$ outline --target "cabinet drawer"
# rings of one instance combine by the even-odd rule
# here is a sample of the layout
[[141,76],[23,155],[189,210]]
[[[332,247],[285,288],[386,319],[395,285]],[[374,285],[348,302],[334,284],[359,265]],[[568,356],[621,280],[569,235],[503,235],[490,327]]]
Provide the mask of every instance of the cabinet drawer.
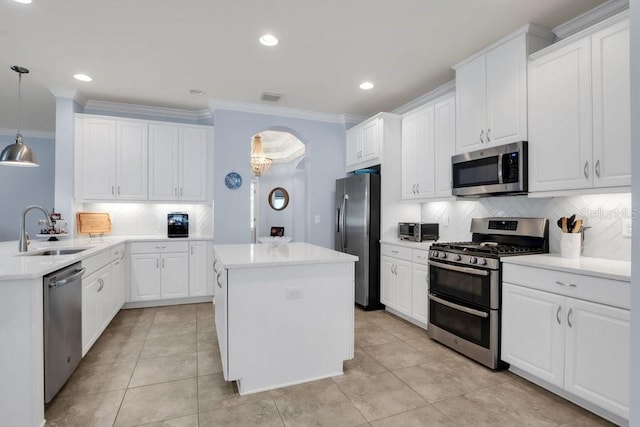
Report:
[[186,241],[175,242],[161,241],[157,241],[155,242],[138,242],[130,244],[130,251],[132,254],[141,253],[158,253],[181,252],[188,252],[188,242]]
[[86,270],[83,276],[85,278],[110,263],[112,259],[111,256],[110,250],[105,250],[88,258],[82,260],[82,265]]
[[413,256],[412,261],[415,263],[426,265],[428,264],[428,258],[429,252],[430,251],[426,250],[413,249]]
[[410,248],[402,247],[393,245],[381,244],[381,255],[405,260],[410,261],[412,260],[412,249]]
[[553,293],[627,309],[630,309],[630,283],[628,282],[553,270],[512,264],[503,264],[503,281],[506,282]]

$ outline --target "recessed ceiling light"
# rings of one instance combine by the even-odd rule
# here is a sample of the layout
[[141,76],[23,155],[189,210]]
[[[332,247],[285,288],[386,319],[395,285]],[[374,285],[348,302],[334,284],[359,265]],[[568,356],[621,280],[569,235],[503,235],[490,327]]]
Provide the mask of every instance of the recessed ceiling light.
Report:
[[73,77],[77,80],[85,82],[90,82],[93,80],[90,76],[83,74],[75,74]]
[[366,81],[364,82],[362,82],[359,87],[364,90],[369,90],[373,88],[374,86],[374,84],[370,82]]
[[32,2],[32,0],[13,0],[16,2],[23,4],[31,4]]
[[190,94],[200,96],[204,95],[205,92],[201,90],[196,89],[192,89],[188,92],[190,92]]
[[265,34],[259,38],[259,42],[263,45],[271,47],[277,45],[279,41],[276,37],[271,34]]

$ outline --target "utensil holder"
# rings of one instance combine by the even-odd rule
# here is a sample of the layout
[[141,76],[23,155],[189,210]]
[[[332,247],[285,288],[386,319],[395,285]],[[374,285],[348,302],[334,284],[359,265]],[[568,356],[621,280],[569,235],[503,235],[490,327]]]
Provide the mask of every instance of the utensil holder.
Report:
[[560,246],[560,253],[561,257],[568,258],[579,258],[582,253],[582,233],[562,233],[561,237]]

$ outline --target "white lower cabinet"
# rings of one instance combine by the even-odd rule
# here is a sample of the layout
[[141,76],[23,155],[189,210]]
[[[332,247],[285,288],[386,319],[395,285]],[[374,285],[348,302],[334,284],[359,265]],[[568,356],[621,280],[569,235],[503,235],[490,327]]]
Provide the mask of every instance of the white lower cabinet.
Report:
[[385,244],[381,244],[381,302],[391,309],[406,316],[410,319],[417,321],[420,325],[426,328],[428,321],[428,307],[427,303],[428,279],[427,250],[423,250]]
[[189,255],[187,242],[161,242],[132,243],[130,248],[131,256],[131,301],[145,301],[163,299],[189,297]]
[[[576,403],[583,404],[579,399],[595,406],[587,408],[598,412],[598,408],[604,409],[603,416],[607,417],[608,413],[626,420],[629,416],[628,400],[629,372],[630,311],[625,307],[619,308],[597,302],[597,291],[592,291],[598,284],[596,279],[573,274],[568,281],[565,276],[552,281],[548,270],[530,268],[517,270],[518,278],[510,277],[508,264],[504,270],[502,324],[502,359],[514,367],[568,393],[568,398],[577,397]],[[609,293],[615,295],[622,282],[610,284],[603,280],[601,284]],[[548,292],[554,284],[558,292]],[[507,283],[516,280],[519,284]]]
[[189,248],[189,296],[202,296],[208,294],[208,286],[207,288],[209,274],[208,251],[208,242],[204,241],[195,241],[190,243]]

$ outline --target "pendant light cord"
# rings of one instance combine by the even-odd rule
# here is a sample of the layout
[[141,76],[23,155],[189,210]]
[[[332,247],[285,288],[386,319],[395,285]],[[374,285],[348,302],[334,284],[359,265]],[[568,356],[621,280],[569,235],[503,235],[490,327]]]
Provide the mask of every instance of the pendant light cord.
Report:
[[21,83],[22,73],[18,71],[19,77],[18,96],[18,110],[19,122],[18,133],[22,132],[21,131],[22,126],[21,115]]

